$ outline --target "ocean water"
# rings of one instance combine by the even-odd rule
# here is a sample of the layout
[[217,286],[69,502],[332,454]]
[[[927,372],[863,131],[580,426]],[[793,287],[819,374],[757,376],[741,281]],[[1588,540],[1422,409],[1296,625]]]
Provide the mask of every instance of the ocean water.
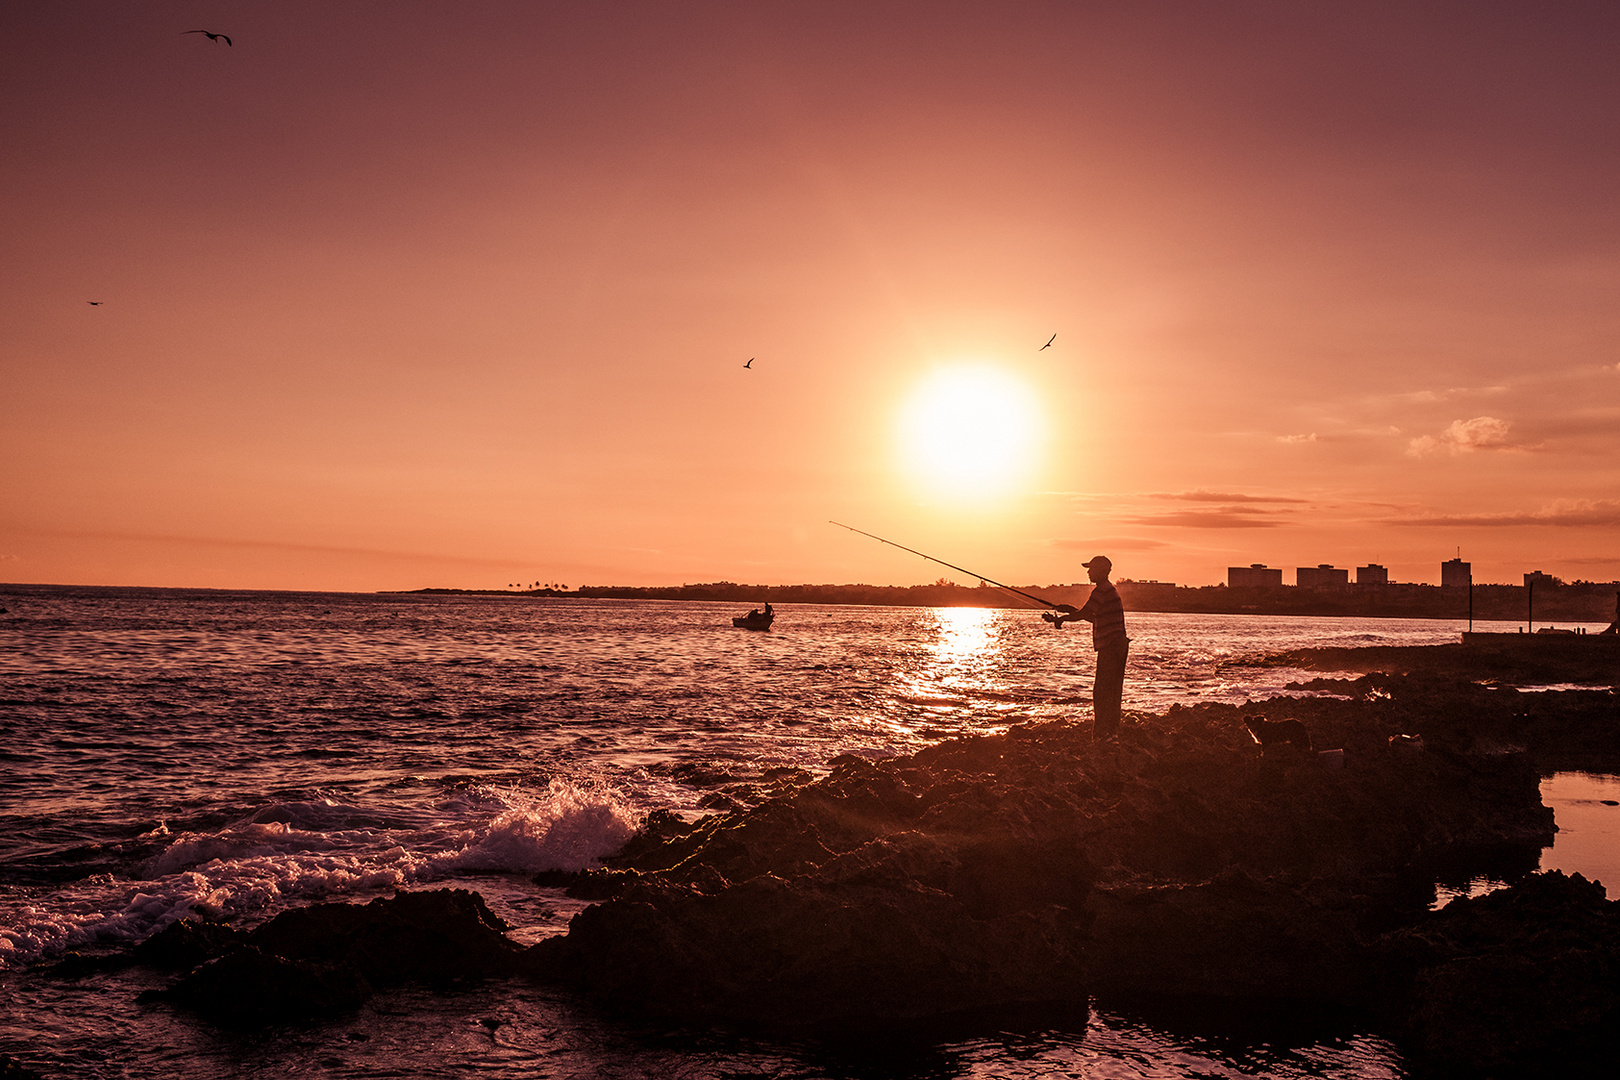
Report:
[[[1082,1023],[906,1032],[875,1045],[765,1042],[737,1033],[633,1028],[529,983],[498,984],[455,996],[406,991],[382,995],[350,1019],[250,1036],[222,1031],[134,997],[162,978],[127,972],[68,983],[38,973],[67,950],[101,950],[136,942],[189,915],[255,923],[293,905],[370,898],[398,888],[477,888],[525,944],[562,931],[580,903],[528,883],[534,870],[586,867],[621,844],[650,810],[671,809],[688,817],[750,803],[754,785],[776,768],[818,772],[838,753],[888,758],[957,735],[996,731],[1029,719],[1088,718],[1092,655],[1085,627],[1054,631],[1031,611],[784,605],[768,634],[733,629],[734,605],[528,598],[0,586],[0,1049],[52,1076],[487,1076],[1402,1077],[1398,1052],[1370,1033],[1324,1028],[1255,1031],[1165,1030],[1134,1017],[1094,1012]],[[1430,644],[1456,640],[1460,622],[1134,614],[1126,707],[1157,712],[1178,701],[1242,701],[1316,674],[1227,663],[1258,653],[1311,645]]]

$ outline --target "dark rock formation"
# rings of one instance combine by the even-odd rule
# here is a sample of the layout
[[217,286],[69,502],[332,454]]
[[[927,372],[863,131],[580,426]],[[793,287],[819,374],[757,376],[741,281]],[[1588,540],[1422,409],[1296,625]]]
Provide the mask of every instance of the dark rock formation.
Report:
[[[1422,915],[1432,897],[1431,862],[1479,845],[1540,845],[1552,832],[1551,812],[1540,804],[1536,772],[1524,754],[1485,752],[1405,700],[1405,687],[1389,683],[1375,699],[1287,701],[1287,710],[1309,726],[1317,747],[1343,750],[1341,769],[1306,751],[1261,753],[1230,706],[1181,708],[1127,725],[1117,747],[1095,748],[1085,729],[1056,724],[1019,726],[1005,735],[952,741],[888,763],[839,758],[826,779],[789,788],[754,809],[714,815],[687,826],[662,817],[599,872],[572,879],[573,894],[603,901],[576,917],[567,936],[540,943],[527,958],[533,970],[609,1001],[656,1013],[794,1024],[861,1016],[911,1017],[966,1008],[1082,998],[1085,993],[1282,997],[1327,1004],[1363,999],[1371,986],[1371,945],[1382,932]],[[1389,738],[1415,729],[1434,733],[1433,750]]]
[[639,887],[621,899],[589,908],[575,919],[567,937],[550,939],[533,948],[534,965],[615,1005],[666,1014],[804,1025],[842,1019],[895,1019],[975,1008],[987,1002],[1037,1001],[1080,994],[1080,958],[1065,914],[1056,908],[977,920],[945,893],[910,882],[862,881],[858,872],[848,878],[790,883],[766,874],[711,895],[692,890]]
[[1374,673],[1397,676],[1417,676],[1454,683],[1487,681],[1498,684],[1533,685],[1572,684],[1620,688],[1620,643],[1588,634],[1576,642],[1563,636],[1522,636],[1499,646],[1451,644],[1414,646],[1323,647],[1292,650],[1251,659],[1245,664],[1336,672]]
[[245,943],[245,935],[224,924],[182,918],[139,944],[132,950],[131,960],[144,966],[168,970],[187,971],[208,960],[221,956]]
[[365,905],[323,904],[287,911],[247,935],[209,924],[177,923],[135,949],[135,959],[154,967],[187,969],[201,957],[211,957],[167,989],[144,996],[176,1002],[224,1023],[253,1024],[326,1015],[354,1008],[378,988],[412,981],[443,986],[463,979],[513,974],[518,968],[523,949],[505,937],[505,926],[475,893],[462,890],[436,890],[376,899]]
[[1384,938],[1382,956],[1392,1026],[1405,1033],[1408,1045],[1429,1074],[1443,1076],[1557,1076],[1600,1075],[1612,1068],[1614,1033],[1620,1029],[1620,902],[1608,901],[1601,885],[1555,871],[1529,877],[1512,888],[1453,902],[1416,924]]
[[353,1010],[373,994],[373,987],[355,965],[280,957],[248,944],[199,966],[167,990],[143,995],[143,1000],[167,1000],[190,1008],[219,1023],[244,1026],[317,1018]]
[[340,963],[355,968],[373,985],[383,986],[409,982],[444,984],[467,978],[513,973],[521,948],[505,937],[506,924],[491,912],[479,894],[464,890],[432,890],[378,898],[365,905],[323,904],[286,911],[250,934],[248,942],[268,953],[290,959]]

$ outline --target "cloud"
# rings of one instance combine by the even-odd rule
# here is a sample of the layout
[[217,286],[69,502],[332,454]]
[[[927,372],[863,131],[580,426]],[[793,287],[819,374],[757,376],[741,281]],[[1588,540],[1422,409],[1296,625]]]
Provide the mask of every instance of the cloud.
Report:
[[1284,522],[1271,518],[1254,516],[1256,511],[1234,507],[1225,507],[1217,510],[1205,511],[1184,511],[1127,519],[1130,524],[1160,527],[1181,527],[1215,529],[1269,528],[1281,526]]
[[1526,512],[1474,515],[1435,515],[1402,519],[1386,519],[1383,524],[1426,526],[1480,526],[1491,527],[1524,526],[1579,527],[1620,525],[1620,500],[1606,499],[1602,500],[1561,500],[1534,511]]
[[1107,537],[1094,539],[1059,539],[1052,541],[1053,546],[1066,550],[1082,551],[1091,554],[1104,550],[1127,551],[1145,551],[1161,549],[1172,546],[1169,541],[1123,537]]
[[68,537],[248,550],[259,550],[354,556],[395,560],[426,561],[480,567],[509,568],[527,561],[521,558],[503,559],[454,555],[443,555],[378,548],[312,544],[271,540],[261,540],[102,530],[25,529],[35,535]]
[[1200,489],[1186,492],[1172,493],[1152,493],[1149,498],[1201,502],[1216,502],[1226,504],[1259,503],[1283,503],[1302,504],[1309,500],[1297,498],[1276,496],[1259,496],[1233,493],[1211,492]]
[[1603,567],[1620,566],[1620,556],[1607,557],[1565,558],[1560,561],[1568,565],[1577,566]]
[[1314,443],[1318,441],[1318,435],[1314,432],[1307,434],[1296,434],[1280,435],[1276,436],[1276,441],[1286,444],[1293,444]]
[[1512,424],[1508,421],[1488,416],[1480,416],[1469,420],[1456,420],[1437,437],[1425,435],[1412,439],[1407,452],[1409,456],[1420,457],[1444,448],[1455,454],[1465,453],[1484,449],[1514,449],[1509,437]]
[[1175,527],[1209,529],[1240,529],[1277,527],[1286,523],[1277,516],[1282,511],[1263,508],[1267,506],[1308,504],[1309,500],[1291,497],[1196,490],[1181,492],[1153,493],[1145,497],[1150,499],[1183,502],[1220,504],[1206,509],[1172,510],[1123,519],[1130,524],[1157,527]]

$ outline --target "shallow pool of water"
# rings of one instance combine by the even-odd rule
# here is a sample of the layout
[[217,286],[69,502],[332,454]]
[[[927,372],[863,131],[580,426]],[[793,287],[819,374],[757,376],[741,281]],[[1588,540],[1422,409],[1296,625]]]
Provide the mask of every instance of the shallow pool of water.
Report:
[[1579,873],[1588,879],[1603,882],[1610,900],[1620,897],[1620,775],[1583,772],[1560,772],[1541,780],[1542,801],[1554,810],[1558,830],[1553,845],[1542,852],[1541,870],[1559,869],[1568,874]]

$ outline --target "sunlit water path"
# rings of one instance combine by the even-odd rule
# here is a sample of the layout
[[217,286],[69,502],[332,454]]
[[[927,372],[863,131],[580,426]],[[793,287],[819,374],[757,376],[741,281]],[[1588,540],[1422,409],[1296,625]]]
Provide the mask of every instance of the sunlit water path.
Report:
[[[385,596],[3,586],[0,593],[0,936],[0,1050],[35,1051],[44,1043],[85,1077],[167,1073],[176,1077],[286,1075],[331,1057],[355,1075],[377,1075],[406,1057],[424,1068],[529,1076],[539,1061],[559,1075],[1002,1076],[1401,1076],[1391,1048],[1353,1031],[1242,1043],[1164,1032],[1119,1016],[1095,1015],[1077,1031],[922,1039],[884,1070],[836,1047],[791,1047],[613,1028],[530,986],[489,988],[463,997],[387,995],[354,1019],[272,1040],[226,1037],[133,1000],[141,975],[105,976],[102,986],[60,986],[25,973],[65,951],[135,942],[192,913],[256,922],[291,904],[368,897],[393,887],[453,883],[481,890],[524,942],[563,930],[577,903],[527,883],[535,869],[583,866],[616,847],[652,808],[692,815],[747,803],[772,769],[819,771],[839,753],[892,757],[941,739],[1031,720],[1088,718],[1092,656],[1085,627],[1054,631],[1029,611],[785,606],[768,634],[733,629],[731,605],[450,596]],[[1245,701],[1317,674],[1231,663],[1264,652],[1314,645],[1429,644],[1456,640],[1456,622],[1134,614],[1126,708],[1157,712],[1179,701]],[[500,1017],[497,1039],[477,1019]]]

